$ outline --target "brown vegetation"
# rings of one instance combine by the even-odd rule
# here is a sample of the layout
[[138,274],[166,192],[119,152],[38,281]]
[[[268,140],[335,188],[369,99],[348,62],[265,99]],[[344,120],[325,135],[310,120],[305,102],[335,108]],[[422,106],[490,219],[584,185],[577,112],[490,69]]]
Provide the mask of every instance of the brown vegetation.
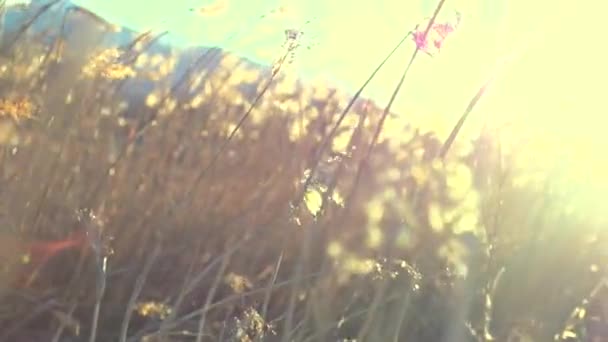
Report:
[[[36,36],[25,34],[3,48],[6,53],[0,62],[0,217],[3,231],[39,239],[62,239],[74,231],[87,232],[88,249],[61,252],[42,266],[34,282],[18,287],[8,284],[8,274],[1,274],[0,341],[80,341],[96,334],[98,341],[347,341],[485,341],[546,340],[569,337],[591,340],[581,312],[602,290],[591,291],[605,275],[606,231],[547,202],[547,192],[514,181],[522,171],[516,168],[517,153],[503,153],[495,132],[483,132],[473,141],[456,140],[444,158],[439,154],[444,143],[431,132],[421,132],[401,119],[389,118],[377,140],[374,135],[384,109],[360,98],[342,119],[351,97],[323,85],[303,85],[286,71],[273,72],[244,65],[238,57],[225,52],[212,70],[201,65],[190,72],[178,88],[173,76],[177,55],[148,54],[150,35],[127,47],[98,47],[60,36],[50,47]],[[155,87],[139,99],[130,94],[127,80],[137,80]]]

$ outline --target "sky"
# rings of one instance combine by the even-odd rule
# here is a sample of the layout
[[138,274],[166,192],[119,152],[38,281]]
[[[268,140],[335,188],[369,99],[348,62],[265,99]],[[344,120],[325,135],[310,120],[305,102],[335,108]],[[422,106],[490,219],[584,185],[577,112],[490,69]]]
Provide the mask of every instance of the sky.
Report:
[[[478,89],[494,74],[496,78],[468,120],[465,128],[474,133],[482,124],[498,127],[505,124],[515,125],[522,133],[552,137],[551,154],[568,153],[564,164],[586,163],[580,177],[595,177],[608,170],[606,129],[608,110],[604,85],[608,75],[608,49],[602,44],[608,31],[602,26],[608,9],[608,4],[599,0],[446,0],[438,21],[452,20],[457,10],[463,19],[456,31],[447,38],[440,53],[432,57],[422,54],[418,56],[393,107],[393,111],[422,127],[432,127],[445,137]],[[438,0],[155,0],[73,0],[78,4],[113,22],[140,31],[149,29],[168,30],[175,44],[219,46],[261,63],[270,64],[281,52],[285,29],[301,29],[304,34],[292,68],[309,78],[332,81],[349,90],[357,89],[401,38],[416,25],[433,14]],[[385,105],[416,46],[409,40],[393,57],[364,92],[364,96],[373,98],[381,105]],[[501,63],[506,57],[511,57],[508,63]]]
[[[569,1],[565,0],[446,0],[439,21],[451,20],[456,10],[462,15],[461,25],[447,38],[441,52],[433,57],[422,55],[416,61],[394,106],[395,110],[423,120],[433,121],[438,117],[450,123],[455,121],[477,91],[498,69],[501,60],[512,54],[515,59],[503,67],[492,87],[479,106],[481,114],[471,119],[481,124],[490,121],[497,125],[514,120],[522,120],[540,130],[581,135],[588,139],[590,129],[600,136],[607,119],[596,114],[608,109],[598,85],[604,82],[607,68],[604,64],[608,49],[598,42],[605,41],[602,24],[608,6],[598,0]],[[292,68],[310,78],[329,79],[351,90],[358,88],[386,55],[411,28],[433,14],[437,0],[200,0],[74,0],[78,3],[108,20],[137,30],[156,29],[170,31],[172,39],[180,44],[220,46],[259,62],[269,64],[280,55],[285,29],[300,28],[304,34]],[[364,95],[374,98],[382,105],[386,103],[414,49],[414,42],[408,41],[389,62],[365,91]],[[574,114],[581,128],[573,132],[571,119]]]
[[[455,33],[447,38],[441,53],[433,57],[421,55],[416,62],[396,103],[396,109],[430,117],[436,114],[457,116],[477,90],[493,73],[500,60],[512,53],[521,56],[503,70],[506,76],[499,78],[497,87],[503,87],[501,95],[493,94],[492,102],[501,111],[514,111],[511,104],[524,102],[541,122],[547,119],[537,114],[573,105],[557,93],[564,92],[569,99],[582,89],[575,84],[582,82],[581,74],[596,75],[606,49],[594,40],[601,41],[600,24],[603,18],[601,1],[587,0],[575,2],[563,0],[446,0],[439,20],[450,20],[455,10],[462,14],[462,21]],[[425,0],[356,0],[124,0],[76,0],[76,2],[110,21],[138,30],[150,29],[169,30],[174,41],[180,44],[221,46],[259,62],[270,64],[281,52],[285,29],[298,28],[303,31],[302,45],[298,50],[293,68],[309,77],[328,78],[350,89],[357,89],[385,56],[408,31],[433,13],[437,1]],[[408,41],[389,62],[364,93],[385,103],[415,47],[413,42]],[[558,74],[561,80],[558,85],[554,80]],[[587,92],[579,94],[588,97]]]

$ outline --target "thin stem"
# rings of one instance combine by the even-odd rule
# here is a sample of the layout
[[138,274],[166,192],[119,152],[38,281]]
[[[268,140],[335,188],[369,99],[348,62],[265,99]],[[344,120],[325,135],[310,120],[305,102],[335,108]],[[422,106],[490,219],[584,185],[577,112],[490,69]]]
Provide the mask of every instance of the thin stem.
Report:
[[136,283],[127,305],[126,313],[121,325],[121,329],[119,341],[121,342],[125,342],[127,338],[128,328],[131,317],[137,300],[144,286],[145,282],[154,262],[160,253],[160,244],[157,243],[154,249],[148,258],[146,263],[142,271],[138,276]]

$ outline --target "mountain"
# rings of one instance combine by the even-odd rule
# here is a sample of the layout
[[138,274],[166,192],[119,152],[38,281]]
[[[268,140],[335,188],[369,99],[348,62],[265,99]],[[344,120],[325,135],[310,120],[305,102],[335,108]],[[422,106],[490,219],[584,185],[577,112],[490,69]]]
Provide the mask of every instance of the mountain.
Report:
[[[240,90],[248,100],[253,100],[258,93],[261,83],[271,78],[272,70],[270,66],[259,64],[219,47],[207,46],[183,47],[172,43],[171,34],[162,32],[154,33],[150,32],[148,36],[142,37],[142,33],[126,27],[114,25],[86,9],[76,5],[69,1],[53,0],[33,0],[28,4],[7,6],[0,50],[5,54],[9,53],[16,40],[26,37],[50,47],[58,38],[64,40],[66,48],[72,53],[72,59],[66,63],[83,63],[97,48],[128,47],[137,39],[149,40],[149,45],[144,49],[149,56],[160,55],[167,58],[171,57],[175,59],[175,68],[163,79],[172,83],[178,81],[188,72],[210,75],[220,68],[222,59],[229,54],[237,57],[239,68],[254,70],[259,74],[258,81],[241,85]],[[153,82],[138,77],[126,80],[123,86],[125,96],[132,100],[142,100],[155,86]],[[204,82],[201,82],[201,87],[181,91],[179,97],[191,97],[195,92],[200,92]],[[296,82],[297,93],[309,85],[299,78]],[[356,101],[356,108],[368,104],[367,100]],[[328,84],[329,94],[337,90]],[[202,61],[191,70],[193,66],[202,56]],[[28,26],[27,30],[23,31],[24,24]]]

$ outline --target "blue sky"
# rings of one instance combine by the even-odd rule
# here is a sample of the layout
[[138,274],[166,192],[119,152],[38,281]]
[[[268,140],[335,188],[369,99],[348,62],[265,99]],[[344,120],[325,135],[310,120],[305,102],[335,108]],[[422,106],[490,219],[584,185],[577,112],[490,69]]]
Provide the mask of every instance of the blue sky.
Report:
[[[474,117],[481,123],[490,121],[497,125],[507,121],[520,120],[546,130],[572,131],[571,116],[589,115],[607,107],[596,87],[581,87],[580,84],[599,84],[604,82],[608,68],[604,66],[608,50],[600,42],[605,40],[603,25],[608,6],[597,0],[568,1],[564,0],[447,0],[439,20],[450,19],[456,10],[462,14],[462,24],[447,41],[440,54],[433,58],[423,55],[417,60],[395,105],[396,110],[408,114],[410,118],[430,121],[436,127],[436,118],[446,121],[448,129],[477,90],[495,71],[500,60],[513,53],[519,56],[503,70],[493,89],[480,104],[480,110],[488,113]],[[336,80],[351,89],[357,89],[382,59],[411,27],[433,13],[437,1],[428,0],[254,0],[74,0],[79,4],[114,22],[139,30],[154,28],[169,30],[174,40],[193,45],[215,45],[224,47],[259,62],[271,63],[280,53],[285,29],[301,27],[304,32],[303,47],[297,53],[294,70],[311,77]],[[385,104],[415,46],[410,42],[400,50],[371,84],[365,94]],[[596,115],[585,118],[581,135],[588,136],[588,130],[598,130],[595,120],[602,120]],[[209,8],[214,5],[222,10],[210,15],[200,15],[187,9]],[[285,9],[281,14],[269,14],[279,8]]]
[[[455,33],[448,38],[440,54],[433,58],[423,55],[418,58],[395,105],[395,110],[407,113],[413,119],[427,120],[436,126],[436,118],[446,119],[450,126],[477,90],[495,71],[500,60],[513,53],[519,56],[504,69],[494,87],[481,104],[481,109],[492,114],[478,115],[479,123],[492,121],[497,125],[505,121],[522,120],[544,129],[571,130],[570,115],[588,115],[606,107],[595,87],[580,87],[581,83],[604,83],[606,50],[599,42],[604,40],[602,23],[608,6],[596,0],[569,1],[565,0],[447,0],[439,20],[450,19],[456,10],[462,14],[462,23]],[[303,46],[297,52],[294,70],[307,76],[334,80],[351,89],[357,89],[382,59],[411,27],[432,14],[437,1],[425,0],[357,0],[89,0],[74,0],[79,4],[114,22],[139,30],[154,28],[170,30],[173,41],[187,44],[221,46],[254,60],[269,64],[280,55],[285,29],[300,28],[304,31]],[[382,104],[386,102],[414,48],[411,41],[393,57],[364,93],[376,99]],[[201,15],[188,10],[211,7],[221,8],[209,15]],[[595,116],[584,120],[587,129],[597,129],[597,125],[590,123],[599,118]],[[282,13],[270,15],[279,8],[285,9]]]
[[[579,178],[608,180],[608,160],[597,157],[605,155],[608,105],[604,89],[608,76],[605,19],[608,3],[597,0],[447,0],[439,20],[448,19],[456,10],[462,14],[462,24],[446,42],[440,54],[434,57],[419,55],[393,108],[402,119],[445,136],[481,85],[497,71],[501,60],[513,54],[515,58],[503,67],[498,77],[468,120],[465,128],[473,134],[484,124],[493,128],[508,124],[517,126],[516,135],[529,134],[536,137],[547,137],[542,152],[535,151],[535,155],[569,155],[562,165],[586,165],[573,171]],[[309,77],[336,81],[350,89],[358,88],[377,65],[407,31],[433,12],[437,0],[205,0],[73,0],[112,22],[142,31],[149,29],[169,30],[175,43],[194,45],[220,46],[256,61],[269,64],[280,55],[285,29],[300,28],[304,31],[303,48],[299,49],[293,69]],[[382,105],[386,103],[414,49],[414,43],[410,42],[395,55],[363,93]],[[207,15],[189,11],[210,6],[220,9]],[[608,183],[594,188],[608,190]]]
[[[173,42],[197,45],[217,45],[234,51],[258,62],[270,64],[281,52],[285,29],[299,28],[304,32],[302,47],[297,51],[296,62],[293,67],[306,76],[328,78],[350,89],[356,89],[408,30],[434,12],[436,1],[422,0],[407,1],[399,0],[367,1],[335,0],[293,0],[289,1],[273,0],[179,0],[171,1],[149,0],[76,0],[75,2],[110,20],[138,30],[154,28],[170,31]],[[497,5],[490,8],[476,5],[485,3],[480,0],[447,1],[442,13],[451,19],[455,10],[462,12],[468,26],[481,20],[497,23],[501,16],[499,8],[507,0],[493,0]],[[395,67],[401,69],[402,61],[412,53],[414,47],[411,42],[402,48],[395,60],[402,60],[378,76],[378,84],[394,84]],[[187,10],[205,8],[215,5],[224,10],[212,15],[201,15]],[[375,97],[387,95],[386,88],[376,86],[369,88],[368,95]],[[281,14],[271,12],[280,8],[285,9]],[[476,11],[486,13],[481,17]]]
[[[538,155],[554,155],[564,165],[585,165],[579,168],[572,167],[571,173],[580,179],[608,181],[608,158],[598,158],[605,155],[608,105],[603,91],[608,74],[608,51],[605,47],[605,15],[608,11],[608,3],[596,0],[569,1],[565,0],[447,0],[438,21],[450,19],[456,10],[462,15],[461,25],[447,40],[438,56],[419,55],[393,107],[399,118],[425,129],[430,129],[445,137],[479,87],[499,70],[498,77],[468,120],[462,137],[477,132],[482,124],[493,128],[511,123],[518,135],[529,134],[535,137],[543,151],[534,151],[531,166]],[[254,0],[73,0],[78,4],[113,22],[141,31],[150,29],[169,30],[175,43],[191,45],[220,46],[256,61],[269,64],[280,55],[285,29],[300,28],[304,31],[303,48],[298,49],[293,70],[321,82],[329,80],[351,90],[359,87],[378,64],[407,31],[433,13],[436,2],[429,0]],[[389,62],[364,92],[364,96],[372,97],[381,105],[385,105],[414,49],[414,43],[408,42]],[[608,185],[595,182],[593,188],[608,191]],[[214,8],[219,10],[202,13],[188,9]],[[500,61],[511,55],[516,57],[500,68]]]

